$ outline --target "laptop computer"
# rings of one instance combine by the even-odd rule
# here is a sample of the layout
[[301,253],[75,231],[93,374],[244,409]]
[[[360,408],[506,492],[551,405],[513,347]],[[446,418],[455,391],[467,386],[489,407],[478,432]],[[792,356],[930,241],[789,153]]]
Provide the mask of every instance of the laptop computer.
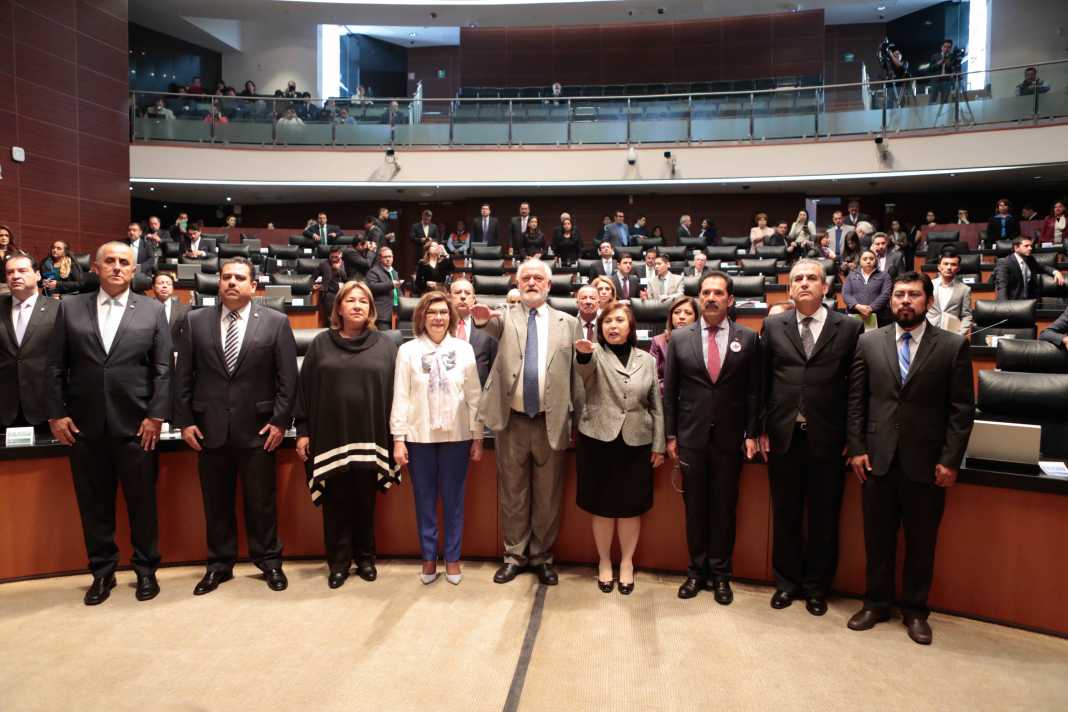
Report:
[[265,296],[269,298],[276,298],[280,297],[288,301],[292,299],[292,287],[289,285],[277,285],[267,284],[265,287]]
[[1038,474],[1039,469],[1037,464],[1041,457],[1041,439],[1042,429],[1041,425],[993,421],[975,420],[967,449],[966,459],[969,467],[984,467],[988,468],[1008,465],[1008,469]]
[[202,271],[202,264],[177,264],[177,276],[179,280],[194,280],[196,275]]

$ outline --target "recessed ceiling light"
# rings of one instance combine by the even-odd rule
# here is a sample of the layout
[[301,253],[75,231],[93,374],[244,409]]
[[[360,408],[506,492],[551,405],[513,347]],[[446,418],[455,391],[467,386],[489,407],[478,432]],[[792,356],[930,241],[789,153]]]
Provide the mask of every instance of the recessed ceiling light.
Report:
[[149,190],[154,192],[155,188],[154,186],[150,186]]
[[1040,176],[1033,176],[1033,180],[1040,180],[1044,177],[1039,175]]
[[233,199],[229,196],[227,196],[226,199],[227,202],[231,202],[232,200]]
[[882,12],[886,10],[886,6],[884,5],[880,5],[876,8],[878,12]]
[[956,177],[956,173],[950,173],[949,176],[952,177]]

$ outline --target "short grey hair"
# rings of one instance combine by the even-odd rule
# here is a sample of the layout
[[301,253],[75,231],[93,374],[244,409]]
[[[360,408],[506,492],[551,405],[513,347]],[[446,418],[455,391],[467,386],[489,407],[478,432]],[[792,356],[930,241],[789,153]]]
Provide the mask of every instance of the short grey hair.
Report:
[[516,276],[517,281],[521,281],[523,277],[524,272],[534,269],[542,271],[546,278],[551,281],[552,275],[552,271],[548,263],[536,258],[532,258],[522,262],[518,268]]
[[110,241],[101,245],[96,252],[94,261],[99,263],[104,252],[109,249],[122,248],[128,251],[131,257],[131,262],[136,262],[136,255],[134,254],[132,246],[127,243],[119,241]]
[[463,284],[467,285],[473,292],[474,290],[473,285],[468,279],[464,278],[460,278],[452,281],[450,285],[450,294],[453,288]]
[[789,272],[789,281],[792,281],[796,273],[805,268],[811,266],[818,270],[822,274],[826,277],[826,272],[824,266],[819,262],[810,258],[803,258],[794,263]]
[[855,231],[862,231],[866,236],[874,232],[874,226],[870,222],[866,221],[860,221],[855,227]]

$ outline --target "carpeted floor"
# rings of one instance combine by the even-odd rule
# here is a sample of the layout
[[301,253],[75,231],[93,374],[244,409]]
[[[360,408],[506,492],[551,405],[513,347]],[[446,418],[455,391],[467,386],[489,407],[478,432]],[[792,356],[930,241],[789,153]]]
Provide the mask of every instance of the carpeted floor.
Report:
[[[399,710],[693,710],[905,710],[1065,710],[1068,706],[1068,641],[947,616],[931,616],[936,643],[927,649],[911,643],[897,619],[862,634],[846,630],[845,621],[858,605],[852,600],[833,601],[827,616],[813,619],[799,602],[781,612],[768,607],[769,589],[737,584],[735,604],[724,609],[707,594],[682,602],[674,594],[681,579],[640,573],[633,596],[604,595],[595,588],[592,569],[562,569],[560,586],[545,590],[544,605],[535,606],[538,587],[532,575],[500,587],[490,581],[495,564],[469,563],[461,586],[419,584],[417,562],[380,562],[380,579],[371,585],[353,576],[339,591],[328,590],[322,564],[288,563],[290,589],[271,593],[251,566],[239,566],[234,579],[209,596],[194,598],[190,592],[203,571],[198,568],[161,569],[162,595],[151,603],[134,601],[131,572],[123,572],[109,602],[91,609],[80,604],[88,576],[0,585],[0,710],[373,710],[380,712]],[[532,610],[541,616],[530,626]]]

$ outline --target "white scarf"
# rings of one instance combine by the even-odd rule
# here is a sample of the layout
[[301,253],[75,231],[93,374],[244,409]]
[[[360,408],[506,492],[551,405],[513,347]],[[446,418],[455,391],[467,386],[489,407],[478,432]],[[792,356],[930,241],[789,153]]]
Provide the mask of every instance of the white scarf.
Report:
[[458,405],[455,388],[448,376],[448,371],[456,367],[457,363],[456,351],[452,349],[444,350],[439,347],[429,354],[424,354],[422,358],[423,371],[428,373],[428,390],[430,425],[431,430],[450,430],[455,422]]

